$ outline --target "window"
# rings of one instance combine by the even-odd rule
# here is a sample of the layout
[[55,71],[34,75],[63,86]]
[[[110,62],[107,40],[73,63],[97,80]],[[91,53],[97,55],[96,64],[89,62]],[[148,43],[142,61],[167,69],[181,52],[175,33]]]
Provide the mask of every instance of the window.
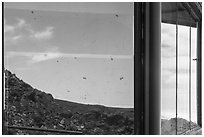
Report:
[[[78,131],[83,132],[83,134],[134,134],[134,70],[133,65],[134,61],[133,48],[133,3],[5,3],[4,15],[5,41],[4,45],[5,63],[5,68],[9,70],[6,74],[6,89],[6,102],[7,124],[13,126],[30,127],[44,129],[52,129]],[[45,132],[38,132],[23,130],[12,130],[12,134],[48,134]],[[27,82],[30,86],[25,87]],[[10,70],[15,76],[9,73]],[[10,81],[15,82],[11,85]]]
[[197,34],[196,21],[192,18],[191,14],[185,7],[185,3],[162,3],[162,8],[163,13],[162,18],[163,18],[162,29],[162,35],[161,33],[162,40],[162,71],[162,125],[161,134],[183,134],[187,131],[198,127],[197,122],[197,97],[196,99],[197,92],[196,83],[198,82],[196,78],[197,73],[196,68],[197,63],[195,60],[197,57],[196,49],[197,45]]

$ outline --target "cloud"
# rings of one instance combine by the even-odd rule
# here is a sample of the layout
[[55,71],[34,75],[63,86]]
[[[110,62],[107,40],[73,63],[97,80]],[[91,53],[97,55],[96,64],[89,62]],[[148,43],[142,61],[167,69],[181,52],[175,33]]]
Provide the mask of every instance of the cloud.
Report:
[[[173,57],[169,58],[162,58],[161,64],[162,70],[170,70],[172,71],[176,69],[176,57]],[[187,56],[179,56],[178,59],[178,70],[181,70],[181,72],[184,72],[188,70],[189,68],[189,57]],[[191,61],[192,68],[190,69],[194,70],[195,68],[194,69],[195,64],[192,63],[195,63]]]
[[38,62],[44,61],[57,58],[62,56],[61,55],[60,53],[36,53],[38,54],[33,54],[32,57],[32,61],[33,63]]
[[4,29],[5,36],[5,40],[6,44],[15,44],[22,38],[23,38],[24,35],[21,32],[21,30],[26,28],[28,25],[25,20],[20,18],[16,18],[16,22],[12,25],[6,23],[8,22],[6,20],[4,26],[5,30]]
[[23,35],[19,34],[21,35],[18,34],[16,35],[11,35],[13,36],[9,35],[11,36],[5,36],[5,43],[10,45],[11,44],[17,44],[15,43],[19,42],[19,40],[23,38]]
[[14,41],[18,40],[23,36],[21,35],[15,35],[17,36],[13,36],[11,39]]
[[30,63],[33,63],[40,62],[52,59],[57,58],[63,55],[59,54],[61,53],[55,52],[11,52],[13,51],[7,53],[7,55],[8,58],[16,57],[23,56],[21,57],[26,57],[31,59]]
[[164,44],[162,44],[161,47],[164,48],[171,48],[172,46],[166,43]]
[[[176,54],[176,29],[175,25],[167,24],[162,23],[162,33],[161,37],[162,41],[162,57],[174,57]],[[189,36],[190,30],[189,32],[189,27],[179,25],[178,28],[178,48],[179,56],[189,56]],[[191,43],[192,53],[194,49],[195,51],[196,41],[196,29],[192,28],[191,35]]]
[[4,30],[5,33],[9,32],[13,33],[15,29],[15,26],[9,25],[5,25]]
[[20,18],[17,18],[18,22],[16,26],[18,27],[22,27],[27,26],[27,24],[25,20]]
[[5,42],[7,42],[7,44],[16,44],[20,38],[27,39],[43,40],[47,40],[51,38],[53,35],[54,31],[54,27],[50,26],[48,26],[42,29],[43,30],[38,30],[38,31],[33,28],[32,24],[29,24],[25,19],[21,18],[16,18],[14,24],[8,24],[8,22],[9,21],[5,20],[4,27],[5,38]]
[[40,40],[43,39],[48,39],[52,37],[53,33],[54,27],[46,27],[44,30],[40,31],[32,31],[32,37],[33,37]]
[[41,52],[15,52],[11,51],[7,53],[7,56],[8,58],[22,56],[22,57],[26,57],[30,59],[30,63],[35,63],[49,60],[61,57],[72,58],[73,58],[73,59],[77,57],[78,58],[91,58],[108,59],[112,59],[110,58],[117,59],[133,59],[133,56],[129,55],[106,55],[100,54],[102,55],[98,54],[68,54],[59,52],[55,51],[57,52],[52,51],[50,52],[51,51]]
[[5,25],[4,30],[5,33],[14,33],[16,29],[22,28],[23,27],[27,25],[25,20],[20,18],[16,18],[17,21],[18,22],[12,25],[8,25],[6,20],[4,24]]

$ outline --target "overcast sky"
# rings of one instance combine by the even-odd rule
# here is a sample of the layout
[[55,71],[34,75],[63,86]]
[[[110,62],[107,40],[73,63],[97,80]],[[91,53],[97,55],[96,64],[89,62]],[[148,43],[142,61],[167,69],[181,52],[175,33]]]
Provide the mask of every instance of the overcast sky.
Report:
[[[5,67],[13,72],[20,78],[32,85],[33,87],[50,93],[56,98],[77,102],[95,104],[100,104],[108,106],[129,107],[134,107],[134,91],[133,86],[134,81],[133,58],[133,3],[102,3],[98,4],[94,3],[85,4],[63,3],[59,4],[53,3],[49,5],[42,3],[9,3],[5,3],[5,10]],[[162,91],[162,116],[169,118],[175,117],[175,26],[168,24],[162,24]],[[179,26],[179,85],[178,93],[179,113],[178,117],[183,117],[188,119],[188,56],[189,28],[185,27]],[[195,79],[195,63],[193,60],[192,65],[192,116],[194,121],[196,120]],[[192,28],[192,58],[195,58],[195,50],[196,30]]]

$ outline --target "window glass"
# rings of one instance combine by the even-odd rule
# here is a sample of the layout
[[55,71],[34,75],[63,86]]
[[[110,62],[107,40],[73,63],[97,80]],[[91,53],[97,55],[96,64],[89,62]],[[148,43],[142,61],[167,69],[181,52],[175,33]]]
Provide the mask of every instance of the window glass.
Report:
[[[197,127],[196,122],[197,117],[196,102],[196,61],[192,60],[196,58],[196,22],[192,18],[189,13],[184,7],[181,3],[162,3],[162,35],[161,33],[162,41],[162,102],[162,121],[161,128],[162,134],[182,134],[191,128]],[[176,45],[178,46],[178,50],[177,54],[178,62],[176,62]],[[178,67],[177,76],[177,84],[176,81],[176,63]],[[176,106],[177,108],[177,120],[176,117]],[[192,65],[189,67],[190,60]],[[178,43],[176,43],[176,37],[177,37]],[[191,41],[191,50],[189,50]],[[177,85],[177,94],[176,92],[176,83]],[[175,28],[177,23],[177,29]],[[189,30],[191,26],[191,31]],[[191,57],[189,56],[191,52]],[[176,95],[178,96],[176,100]],[[177,126],[177,131],[175,130]],[[178,37],[176,35],[177,32]]]
[[[5,41],[4,45],[5,63],[5,68],[33,87],[28,93],[20,90],[15,96],[10,88],[7,92],[9,98],[12,94],[15,99],[17,95],[19,100],[12,101],[8,100],[8,114],[13,105],[17,111],[24,105],[24,110],[20,114],[31,120],[36,119],[28,116],[27,112],[31,111],[35,117],[45,119],[43,124],[32,123],[28,124],[22,123],[17,120],[17,123],[8,123],[20,126],[32,126],[40,128],[79,130],[88,134],[133,134],[134,94],[133,45],[133,3],[5,3],[4,15]],[[70,112],[73,116],[63,119],[61,110]],[[52,96],[55,100],[51,101],[52,105],[46,106],[46,99]],[[89,114],[96,119],[85,120]],[[41,102],[38,99],[41,94],[45,102]],[[17,117],[12,118],[10,116],[10,121],[18,119]],[[50,113],[49,117],[45,117],[44,113]],[[8,89],[13,85],[7,85]],[[57,122],[53,117],[57,116]],[[51,108],[56,105],[57,109]],[[43,92],[47,93],[45,97]],[[98,114],[99,118],[94,115]],[[14,104],[18,104],[19,108]],[[30,104],[27,104],[29,99]],[[64,123],[69,123],[68,126]],[[19,118],[25,119],[20,116]]]

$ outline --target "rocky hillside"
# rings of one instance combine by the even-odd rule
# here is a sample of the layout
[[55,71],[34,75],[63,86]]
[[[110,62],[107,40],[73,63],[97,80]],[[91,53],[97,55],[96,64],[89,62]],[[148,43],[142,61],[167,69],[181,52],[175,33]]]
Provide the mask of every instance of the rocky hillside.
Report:
[[[176,128],[176,119],[174,118],[172,118],[168,120],[166,119],[162,119],[161,122],[161,134],[164,135],[175,135],[176,133],[175,126]],[[178,118],[177,121],[177,134],[182,134],[189,130],[190,128],[189,121],[186,120],[182,118]],[[201,128],[195,123],[191,122],[191,129],[197,128]],[[198,133],[199,134],[202,134],[200,133],[202,132]],[[197,133],[193,133],[196,134],[197,134]]]
[[[134,134],[134,109],[111,108],[98,105],[87,105],[54,99],[52,95],[39,90],[34,88],[28,84],[16,77],[16,75],[7,70],[4,70],[5,76],[5,107],[4,111],[5,117],[5,124],[8,125],[21,126],[42,128],[53,129],[59,129],[76,131],[80,131],[84,134],[121,134]],[[5,130],[5,134],[52,134],[47,132],[31,131],[13,129]]]
[[[32,127],[48,129],[56,129],[76,131],[80,131],[87,135],[98,134],[108,135],[117,134],[134,134],[134,109],[130,108],[117,108],[107,107],[99,105],[89,105],[72,102],[56,99],[50,94],[44,92],[33,88],[28,84],[21,80],[9,71],[5,69],[5,95],[6,93],[5,102],[5,107],[4,111],[5,117],[4,124],[8,125],[28,127]],[[161,121],[161,135],[170,135],[175,134],[175,118],[169,120],[163,119]],[[5,131],[5,134],[54,134],[54,133],[34,131],[9,129]],[[186,119],[178,118],[178,132],[179,134],[189,129],[189,123]],[[195,123],[191,123],[191,127],[198,127]],[[193,134],[197,134],[201,134],[201,129],[198,133],[195,130]]]

